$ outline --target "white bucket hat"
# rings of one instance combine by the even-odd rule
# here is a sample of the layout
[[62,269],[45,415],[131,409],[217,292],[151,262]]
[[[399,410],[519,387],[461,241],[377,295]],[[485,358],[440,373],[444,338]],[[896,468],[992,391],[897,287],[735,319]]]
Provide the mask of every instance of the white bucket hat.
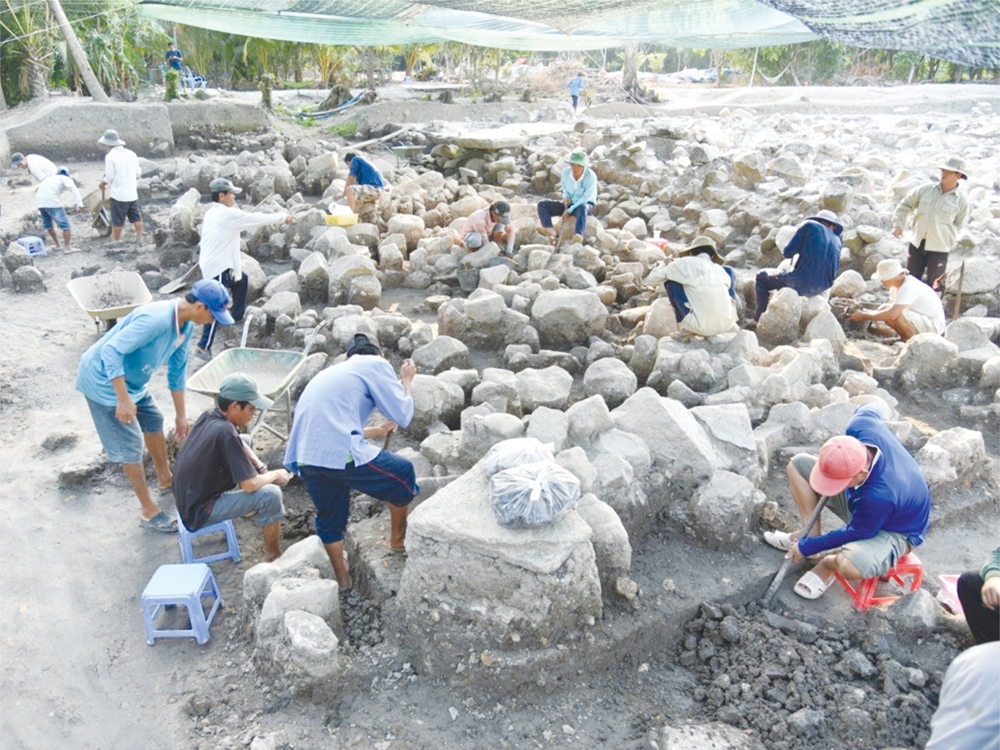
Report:
[[838,234],[843,231],[843,226],[839,221],[837,215],[831,210],[827,209],[823,209],[813,216],[807,218],[807,220],[820,220],[834,225],[837,229]]
[[104,134],[96,143],[112,147],[123,146],[125,145],[125,141],[121,140],[116,130],[108,129]]
[[967,174],[965,161],[959,157],[951,157],[938,167],[941,169],[956,172],[960,174],[962,179],[967,179]]
[[872,276],[872,280],[877,280],[881,282],[890,280],[907,273],[907,270],[903,268],[898,259],[886,259],[879,262],[877,266],[876,271]]

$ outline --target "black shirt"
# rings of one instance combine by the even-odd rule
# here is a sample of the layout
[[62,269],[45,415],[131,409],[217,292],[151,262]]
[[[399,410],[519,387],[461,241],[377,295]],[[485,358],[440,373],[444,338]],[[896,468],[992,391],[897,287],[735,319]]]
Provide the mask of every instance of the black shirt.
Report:
[[173,475],[173,488],[177,508],[186,528],[194,532],[205,525],[216,500],[222,493],[232,490],[240,483],[258,475],[245,451],[243,443],[235,426],[216,408],[202,414],[192,428],[177,457]]

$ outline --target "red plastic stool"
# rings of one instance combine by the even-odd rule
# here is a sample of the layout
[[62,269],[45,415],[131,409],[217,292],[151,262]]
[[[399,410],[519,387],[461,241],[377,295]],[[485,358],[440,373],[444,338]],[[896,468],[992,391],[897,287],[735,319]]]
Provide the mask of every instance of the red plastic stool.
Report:
[[875,596],[876,590],[880,580],[895,580],[902,588],[907,587],[902,577],[911,576],[909,591],[914,592],[921,587],[923,575],[923,565],[921,561],[913,552],[909,552],[900,559],[895,566],[881,579],[877,577],[868,578],[860,580],[856,588],[839,574],[835,573],[837,579],[845,590],[851,597],[856,609],[863,612],[873,605],[892,604],[901,597],[889,596],[879,597]]

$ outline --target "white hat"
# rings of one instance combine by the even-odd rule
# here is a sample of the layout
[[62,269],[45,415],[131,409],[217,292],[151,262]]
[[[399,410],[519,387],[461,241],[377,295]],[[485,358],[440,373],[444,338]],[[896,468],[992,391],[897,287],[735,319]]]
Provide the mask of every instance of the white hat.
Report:
[[902,266],[898,259],[885,259],[878,263],[876,271],[872,276],[872,280],[885,281],[897,278],[899,276],[908,273]]
[[807,220],[818,220],[829,223],[835,226],[838,234],[843,230],[843,226],[839,221],[837,215],[831,210],[827,209],[823,209],[813,216],[807,218]]
[[962,179],[967,179],[967,173],[965,161],[958,157],[952,156],[939,166],[940,169],[956,172],[960,174]]
[[123,146],[125,145],[125,141],[121,140],[116,130],[108,129],[104,134],[96,143],[112,147]]

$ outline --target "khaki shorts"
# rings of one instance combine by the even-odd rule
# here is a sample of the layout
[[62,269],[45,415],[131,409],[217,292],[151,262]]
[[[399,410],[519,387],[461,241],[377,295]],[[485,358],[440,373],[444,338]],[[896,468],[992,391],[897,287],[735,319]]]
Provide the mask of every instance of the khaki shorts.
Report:
[[[840,549],[858,570],[862,578],[883,577],[889,570],[893,568],[898,560],[910,551],[911,547],[905,534],[883,530],[877,533],[874,537],[849,543]],[[845,492],[828,498],[826,508],[834,513],[846,523],[850,522],[851,514]],[[808,480],[818,457],[807,454],[798,454],[790,460],[798,473]]]
[[363,203],[379,203],[385,192],[383,188],[370,185],[352,185],[351,187],[356,201]]

